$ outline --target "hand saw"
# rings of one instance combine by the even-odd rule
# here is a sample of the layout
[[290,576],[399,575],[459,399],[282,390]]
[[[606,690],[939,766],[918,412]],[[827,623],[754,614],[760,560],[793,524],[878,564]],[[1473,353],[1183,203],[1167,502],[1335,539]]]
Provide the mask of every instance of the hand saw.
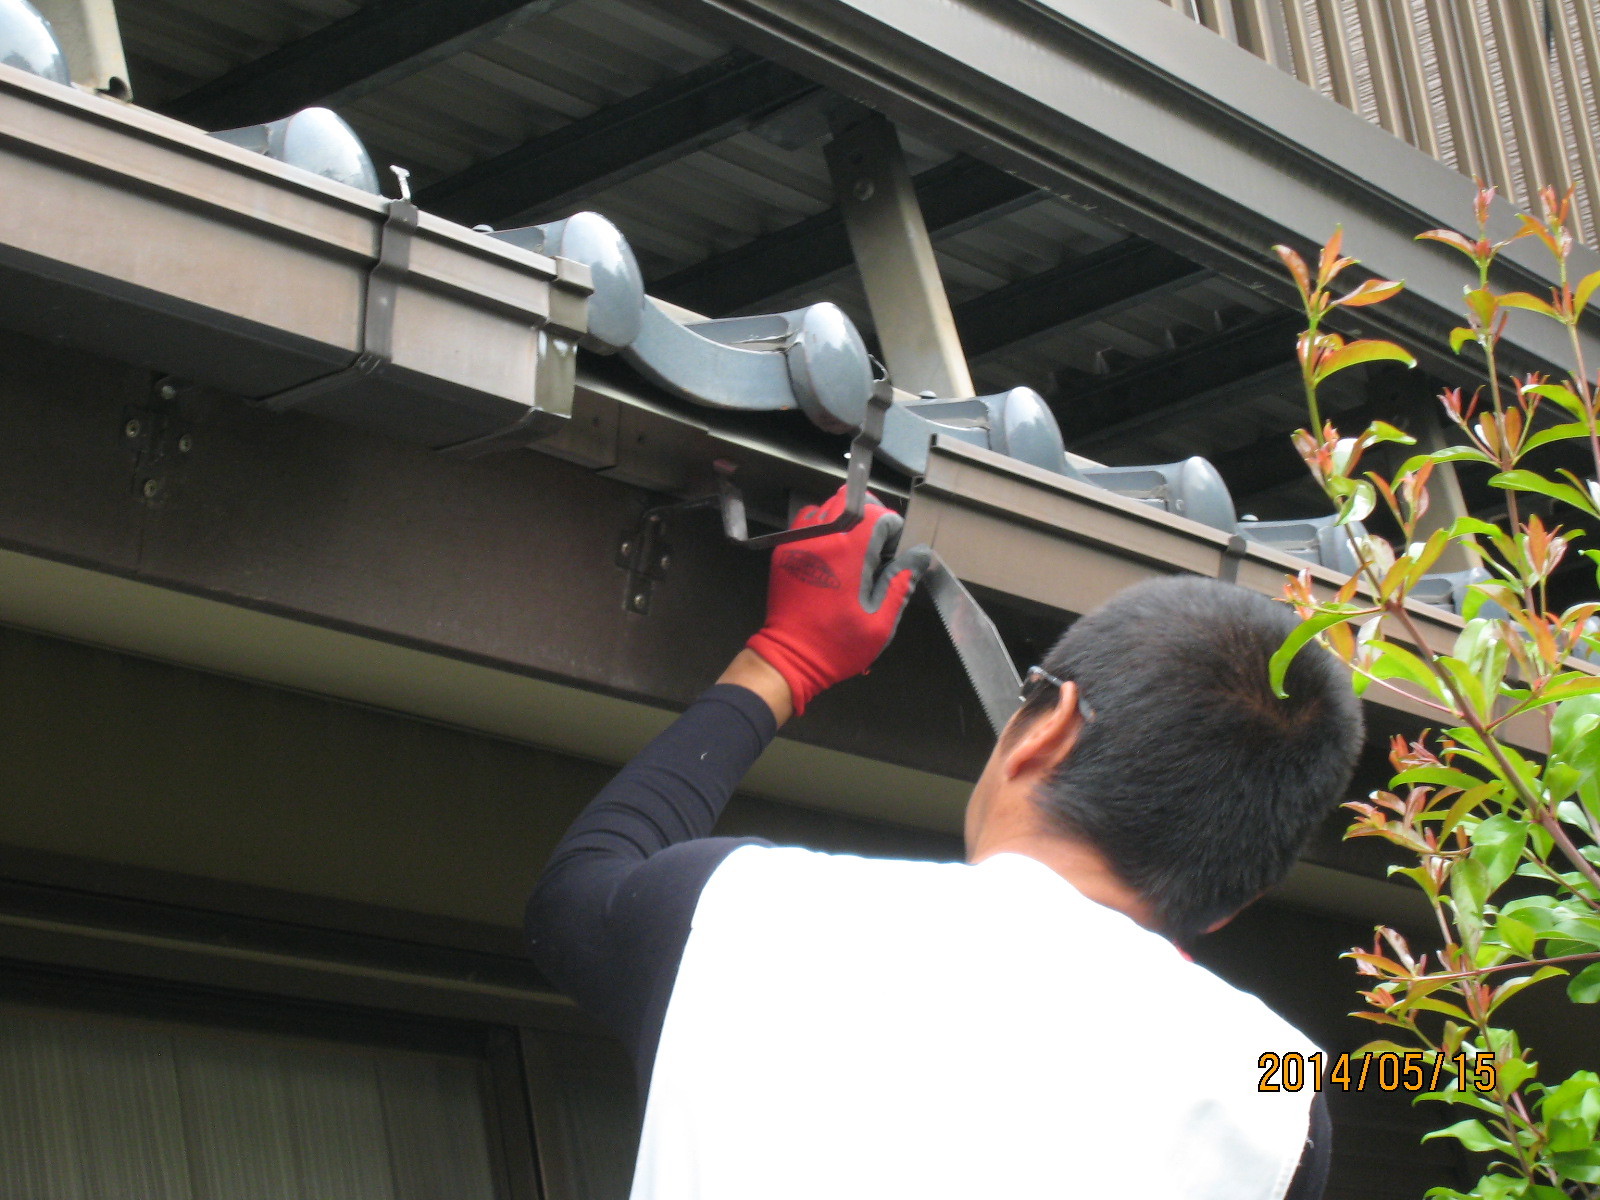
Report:
[[972,595],[937,554],[933,554],[931,564],[919,583],[932,601],[989,721],[997,736],[1021,704],[1021,681],[1013,662],[994,624]]

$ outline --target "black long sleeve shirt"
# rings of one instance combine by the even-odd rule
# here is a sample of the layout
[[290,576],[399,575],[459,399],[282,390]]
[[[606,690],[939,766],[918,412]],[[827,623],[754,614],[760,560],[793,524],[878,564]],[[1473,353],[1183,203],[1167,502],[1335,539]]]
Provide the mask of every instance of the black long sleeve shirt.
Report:
[[[718,684],[707,691],[611,781],[573,823],[553,854],[528,904],[527,929],[530,952],[545,975],[617,1035],[633,1057],[642,1095],[647,1091],[663,1020],[702,889],[726,856],[741,845],[772,844],[756,838],[711,837],[711,832],[737,785],[776,734],[776,723],[767,704],[747,688]],[[1284,1200],[1316,1200],[1323,1194],[1328,1172],[1332,1127],[1321,1095],[1314,1099],[1305,1153]]]

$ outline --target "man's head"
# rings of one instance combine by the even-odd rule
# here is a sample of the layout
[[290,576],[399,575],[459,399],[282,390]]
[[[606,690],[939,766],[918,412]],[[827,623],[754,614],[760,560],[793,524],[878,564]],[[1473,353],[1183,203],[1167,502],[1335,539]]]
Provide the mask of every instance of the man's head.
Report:
[[1285,678],[1286,701],[1273,696],[1267,662],[1297,623],[1292,611],[1254,592],[1196,577],[1174,577],[1132,587],[1070,627],[1046,658],[1042,668],[1066,686],[1037,685],[999,743],[968,811],[969,850],[1010,802],[1012,820],[1021,801],[1005,801],[1005,788],[1025,797],[1037,831],[1090,846],[1120,882],[1136,894],[1154,926],[1181,940],[1214,927],[1284,877],[1312,831],[1343,794],[1363,738],[1359,707],[1343,666],[1313,644],[1298,655]]

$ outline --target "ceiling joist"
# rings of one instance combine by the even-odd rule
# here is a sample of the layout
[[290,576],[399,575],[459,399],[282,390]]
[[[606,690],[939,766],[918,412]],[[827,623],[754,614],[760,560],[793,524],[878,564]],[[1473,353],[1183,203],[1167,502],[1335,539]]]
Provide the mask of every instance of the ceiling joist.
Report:
[[1294,339],[1304,321],[1299,314],[1285,310],[1258,316],[1217,334],[1087,382],[1061,387],[1051,398],[1070,448],[1088,453],[1167,419],[1218,389],[1270,372],[1295,369]]
[[375,0],[342,19],[268,53],[190,91],[161,107],[166,114],[211,129],[233,128],[275,120],[311,105],[336,107],[457,54],[474,43],[495,37],[517,24],[563,7],[572,0]]
[[768,113],[815,90],[817,84],[763,59],[739,51],[665,82],[470,167],[419,192],[416,200],[423,209],[465,224],[526,222],[556,215],[565,206],[730,137]]
[[[771,297],[822,284],[828,278],[851,267],[854,261],[840,210],[834,207],[650,283],[651,294],[698,312],[720,315],[745,309]],[[913,181],[928,232],[948,237],[1034,200],[1041,194],[1036,187],[976,160],[961,155],[915,176]]]
[[1117,312],[1208,276],[1209,272],[1184,257],[1136,236],[959,304],[954,314],[968,358],[977,358],[1047,330],[1061,329],[1090,320],[1101,320]]

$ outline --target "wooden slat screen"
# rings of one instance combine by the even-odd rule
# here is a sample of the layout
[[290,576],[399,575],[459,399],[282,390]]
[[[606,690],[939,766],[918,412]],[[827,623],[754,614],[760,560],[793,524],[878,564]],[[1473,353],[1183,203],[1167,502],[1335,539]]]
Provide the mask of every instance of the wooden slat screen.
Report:
[[1523,209],[1535,210],[1540,186],[1575,187],[1578,236],[1590,245],[1600,247],[1600,6],[1593,0],[1159,0],[1290,73],[1317,90],[1470,177],[1484,177]]

